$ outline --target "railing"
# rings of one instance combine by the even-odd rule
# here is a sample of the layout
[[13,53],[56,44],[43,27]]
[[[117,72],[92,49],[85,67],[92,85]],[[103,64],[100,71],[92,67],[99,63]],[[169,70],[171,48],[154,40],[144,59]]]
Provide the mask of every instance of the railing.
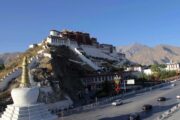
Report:
[[165,112],[161,115],[156,118],[155,120],[164,120],[170,117],[173,113],[177,112],[180,108],[180,104],[177,104],[177,105],[173,107],[169,110]]
[[[155,89],[157,89],[165,86],[170,85],[170,82],[166,82],[168,83],[164,83],[160,84],[150,87],[145,88],[140,90],[128,92],[124,94],[119,95],[107,98],[103,100],[90,104],[78,107],[73,109],[69,109],[63,110],[62,111],[61,110],[61,114],[62,112],[63,111],[63,116],[64,115],[67,115],[80,112],[88,110],[99,107],[100,106],[111,102],[117,99],[119,99],[126,98],[126,97],[141,93],[151,91]],[[59,110],[57,113],[58,115]]]
[[[0,92],[8,88],[9,84],[12,80],[16,80],[14,79],[21,75],[21,71],[22,72],[20,67],[17,68],[15,68],[5,76],[4,75],[3,79],[0,80]],[[40,59],[38,55],[34,56],[29,59],[29,67],[32,68],[36,66],[35,62],[36,64],[36,60]]]
[[10,72],[2,79],[1,78],[0,85],[0,92],[6,89],[11,81],[18,77],[21,73],[21,68],[16,68],[14,69]]

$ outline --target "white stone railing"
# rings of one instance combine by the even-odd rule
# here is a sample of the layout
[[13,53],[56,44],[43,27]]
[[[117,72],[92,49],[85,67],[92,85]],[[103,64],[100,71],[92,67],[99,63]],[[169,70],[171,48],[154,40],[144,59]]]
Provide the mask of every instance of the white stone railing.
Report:
[[[29,60],[29,69],[31,69],[35,68],[38,64],[38,63],[41,58],[41,56],[39,55],[38,55],[31,57]],[[32,86],[36,86],[37,85],[37,81],[36,83],[31,75],[30,73],[30,82]]]
[[155,120],[164,120],[170,117],[171,115],[172,117],[172,114],[178,111],[179,109],[180,111],[180,104],[177,104],[177,105],[168,110],[156,118]]
[[[14,80],[21,75],[22,71],[20,67],[19,68],[15,68],[10,72],[3,77],[0,82],[0,91],[5,91],[3,90],[7,89],[8,86],[11,81]],[[29,68],[31,69],[35,67],[36,67],[38,60],[39,62],[40,57],[41,56],[37,55],[32,57],[29,59]],[[35,83],[31,78],[30,81],[32,84],[36,84]]]
[[1,78],[0,87],[0,91],[4,91],[8,86],[11,81],[16,79],[16,78],[20,76],[21,72],[21,68],[16,68],[14,69],[5,76],[4,76],[2,80]]
[[76,46],[71,46],[73,45],[69,46],[70,49],[81,58],[82,61],[86,63],[94,69],[96,70],[100,69],[96,64],[86,57],[78,50]]

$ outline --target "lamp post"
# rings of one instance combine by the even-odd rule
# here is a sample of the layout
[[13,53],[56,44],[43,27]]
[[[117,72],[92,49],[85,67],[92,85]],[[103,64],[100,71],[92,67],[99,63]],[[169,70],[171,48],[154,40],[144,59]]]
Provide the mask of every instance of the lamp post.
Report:
[[124,93],[126,93],[126,82],[127,81],[123,80],[124,89]]

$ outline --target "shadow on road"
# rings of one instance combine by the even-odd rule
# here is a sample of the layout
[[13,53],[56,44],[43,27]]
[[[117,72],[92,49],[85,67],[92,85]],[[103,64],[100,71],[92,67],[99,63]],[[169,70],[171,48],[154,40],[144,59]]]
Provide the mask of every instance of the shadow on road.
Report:
[[168,90],[173,88],[169,87],[167,88],[162,88],[159,90]]
[[128,119],[128,115],[120,115],[122,116],[111,117],[99,119],[100,120],[127,120]]
[[134,102],[132,101],[126,101],[128,102],[124,102],[122,105],[128,104]]

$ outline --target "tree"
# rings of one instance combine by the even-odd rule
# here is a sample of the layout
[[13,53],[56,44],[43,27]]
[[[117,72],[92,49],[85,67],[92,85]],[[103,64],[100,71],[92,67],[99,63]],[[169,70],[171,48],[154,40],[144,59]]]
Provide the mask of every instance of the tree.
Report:
[[160,64],[159,67],[162,68],[166,68],[166,65],[164,64]]
[[106,93],[107,95],[111,95],[112,91],[113,93],[113,88],[112,83],[106,80],[106,81],[102,83],[102,91]]
[[6,69],[5,68],[4,64],[0,64],[0,70]]
[[158,72],[159,74],[160,70],[159,65],[157,64],[155,64],[151,66],[151,71],[154,72]]

